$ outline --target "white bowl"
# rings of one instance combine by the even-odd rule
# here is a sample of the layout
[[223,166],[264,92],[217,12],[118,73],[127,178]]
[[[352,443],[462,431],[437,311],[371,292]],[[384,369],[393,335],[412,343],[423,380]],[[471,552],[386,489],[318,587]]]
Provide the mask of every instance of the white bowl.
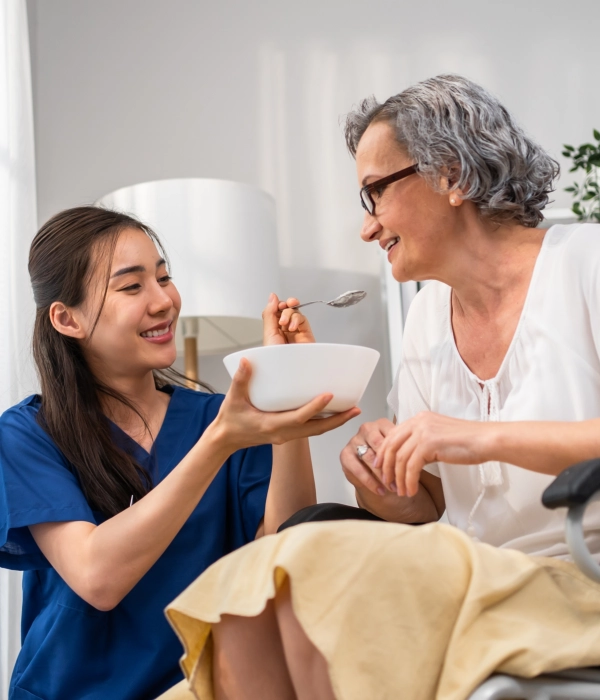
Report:
[[308,343],[258,347],[236,352],[225,357],[223,361],[227,370],[232,377],[238,369],[241,358],[246,357],[253,367],[249,388],[249,397],[252,404],[261,411],[284,411],[298,408],[322,393],[329,392],[335,395],[320,416],[329,415],[347,410],[358,404],[368,384],[380,356],[379,352],[371,348],[361,346],[325,343]]

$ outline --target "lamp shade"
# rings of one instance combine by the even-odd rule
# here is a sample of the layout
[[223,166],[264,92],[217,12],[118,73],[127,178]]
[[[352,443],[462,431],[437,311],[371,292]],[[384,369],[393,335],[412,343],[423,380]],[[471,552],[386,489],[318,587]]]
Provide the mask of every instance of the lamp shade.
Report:
[[134,215],[157,233],[170,260],[171,274],[183,300],[176,338],[181,348],[181,325],[198,328],[198,349],[201,355],[246,347],[259,343],[262,339],[261,314],[270,293],[279,289],[279,266],[274,199],[253,185],[214,179],[185,178],[147,182],[119,189],[101,198],[98,205]]

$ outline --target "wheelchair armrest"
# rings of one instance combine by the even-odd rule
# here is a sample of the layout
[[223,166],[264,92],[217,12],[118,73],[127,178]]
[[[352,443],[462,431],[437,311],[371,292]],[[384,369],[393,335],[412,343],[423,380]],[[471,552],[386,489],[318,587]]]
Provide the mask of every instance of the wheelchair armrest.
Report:
[[545,507],[551,509],[581,505],[587,502],[596,492],[600,491],[600,458],[581,462],[569,467],[557,476],[555,480],[546,488],[542,495],[542,502]]
[[563,471],[546,489],[542,495],[542,502],[545,507],[552,509],[563,507],[568,507],[566,522],[566,541],[573,560],[585,575],[596,582],[600,582],[600,565],[592,556],[585,541],[583,526],[583,520],[586,508],[592,501],[600,500],[600,458],[577,463]]

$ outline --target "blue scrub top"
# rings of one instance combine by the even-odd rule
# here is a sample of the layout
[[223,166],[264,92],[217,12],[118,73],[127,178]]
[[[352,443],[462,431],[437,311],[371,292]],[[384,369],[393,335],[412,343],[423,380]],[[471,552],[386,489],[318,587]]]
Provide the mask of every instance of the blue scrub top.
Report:
[[[70,589],[39,550],[27,526],[43,522],[84,521],[99,524],[105,519],[100,513],[92,511],[66,458],[36,420],[40,404],[40,396],[32,396],[5,412],[0,418],[0,567],[23,570],[22,647],[12,677],[9,700],[151,700],[184,678],[178,664],[183,648],[164,616],[164,608],[212,563],[235,549],[253,540],[264,511],[272,464],[271,446],[252,447],[235,453],[224,464],[184,526],[162,556],[114,610],[103,612],[92,607]],[[134,455],[158,483],[182,460],[216,416],[224,396],[206,394],[179,387],[166,387],[172,398],[151,455],[114,425],[115,441]]]

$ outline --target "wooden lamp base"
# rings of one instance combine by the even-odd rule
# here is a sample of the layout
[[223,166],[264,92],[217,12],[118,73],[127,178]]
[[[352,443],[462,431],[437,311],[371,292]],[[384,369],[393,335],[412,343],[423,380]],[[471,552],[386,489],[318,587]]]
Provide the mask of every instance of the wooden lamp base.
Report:
[[197,382],[199,378],[198,361],[198,346],[197,339],[198,325],[196,319],[184,319],[183,327],[184,335],[184,372],[186,377],[190,380],[187,384],[190,389],[198,389]]

